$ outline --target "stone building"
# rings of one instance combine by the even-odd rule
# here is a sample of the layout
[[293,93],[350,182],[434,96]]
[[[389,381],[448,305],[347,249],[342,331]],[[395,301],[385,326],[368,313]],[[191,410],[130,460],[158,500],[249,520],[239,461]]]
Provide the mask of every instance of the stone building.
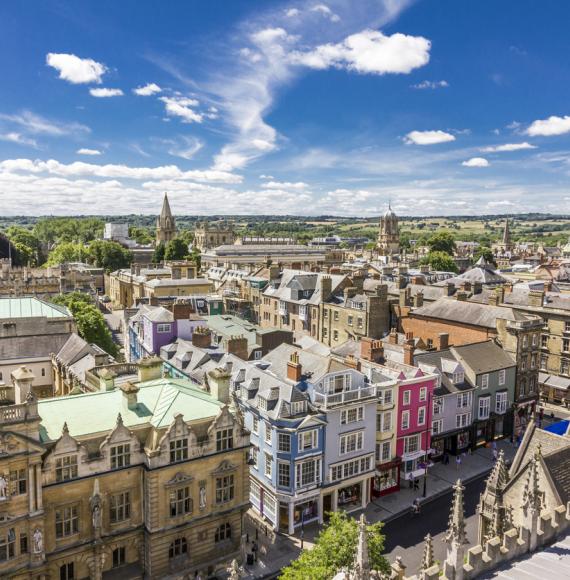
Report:
[[224,245],[234,244],[235,239],[235,234],[232,227],[228,223],[224,222],[213,224],[206,222],[196,223],[196,228],[194,234],[194,240],[193,245],[201,252]]
[[249,481],[246,460],[250,440],[238,414],[229,404],[229,389],[220,370],[211,372],[209,393],[184,380],[160,378],[160,364],[152,361],[140,368],[141,383],[128,382],[94,393],[36,401],[25,379],[18,381],[22,403],[0,408],[3,452],[0,457],[0,564],[0,577],[18,580],[35,578],[148,579],[180,574],[209,576],[240,555],[243,516],[248,507]]
[[392,256],[400,254],[400,244],[398,218],[389,205],[388,209],[380,219],[380,229],[377,242],[377,250],[381,255]]
[[171,211],[169,201],[166,193],[165,193],[161,212],[157,219],[156,228],[156,244],[167,243],[176,237],[176,225],[175,218]]

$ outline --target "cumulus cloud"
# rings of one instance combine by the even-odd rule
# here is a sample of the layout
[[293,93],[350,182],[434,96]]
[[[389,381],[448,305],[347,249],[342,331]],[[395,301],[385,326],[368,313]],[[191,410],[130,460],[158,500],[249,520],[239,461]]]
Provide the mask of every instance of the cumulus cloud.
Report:
[[73,84],[80,84],[93,83],[100,84],[102,81],[102,77],[108,69],[105,65],[89,58],[83,59],[73,54],[59,53],[48,53],[46,57],[46,64],[59,72],[59,78],[67,81]]
[[89,91],[92,97],[105,98],[120,96],[123,96],[124,92],[120,89],[112,88],[92,88]]
[[481,151],[486,152],[509,152],[513,151],[533,149],[537,148],[536,146],[526,142],[520,143],[511,143],[495,146],[491,146],[482,148]]
[[425,80],[419,83],[411,85],[411,88],[422,90],[429,89],[446,88],[450,85],[446,80],[435,81],[431,81]]
[[429,62],[431,42],[422,36],[413,36],[397,33],[387,36],[377,30],[365,30],[361,32],[348,36],[342,43],[321,45],[310,51],[296,51],[291,53],[290,58],[292,63],[302,65],[316,69],[338,68],[365,74],[406,74],[417,68],[425,65]]
[[487,159],[479,157],[474,157],[462,162],[462,165],[466,167],[476,167],[480,168],[483,167],[487,167],[490,165]]
[[406,144],[425,145],[432,145],[447,142],[455,141],[456,139],[454,135],[440,130],[433,130],[429,131],[412,131],[405,136],[404,141]]
[[526,129],[525,133],[530,136],[553,136],[565,134],[570,132],[570,116],[558,117],[560,116],[551,116],[544,120],[536,120]]
[[37,144],[36,140],[25,136],[20,133],[16,132],[8,132],[10,133],[0,134],[0,141],[11,142],[20,145],[26,146],[30,146],[37,149]]
[[193,107],[197,107],[200,103],[196,99],[178,96],[168,97],[160,97],[160,99],[165,105],[165,112],[170,117],[179,117],[183,123],[201,123],[203,120],[203,115],[195,111]]
[[151,96],[158,93],[162,92],[161,87],[154,83],[147,83],[146,85],[137,87],[133,89],[133,93],[139,96]]
[[271,182],[264,183],[263,187],[267,189],[273,189],[294,190],[303,190],[307,188],[309,184],[302,182],[285,182],[269,181]]
[[80,155],[93,156],[97,156],[102,154],[101,150],[86,148],[81,148],[76,151],[76,153]]
[[338,22],[341,20],[339,16],[332,11],[327,5],[323,4],[318,4],[311,7],[310,10],[320,14],[327,18],[332,22]]

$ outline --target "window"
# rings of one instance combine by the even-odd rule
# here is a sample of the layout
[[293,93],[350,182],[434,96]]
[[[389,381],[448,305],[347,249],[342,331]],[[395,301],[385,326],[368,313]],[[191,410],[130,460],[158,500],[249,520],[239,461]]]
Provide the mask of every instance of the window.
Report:
[[228,502],[234,500],[234,476],[232,475],[216,478],[216,503],[219,504]]
[[378,444],[377,444],[377,455],[376,459],[379,461],[384,462],[391,460],[391,443],[392,442],[388,441]]
[[541,355],[540,360],[540,369],[543,370],[547,370],[548,362],[548,356],[546,355]]
[[406,431],[409,427],[410,423],[410,412],[408,411],[404,411],[402,412],[401,423],[401,429]]
[[72,562],[61,565],[59,569],[60,573],[59,576],[60,580],[75,580],[74,569],[74,563]]
[[338,341],[339,337],[339,333],[338,330],[335,329],[333,332],[333,339],[334,341]]
[[528,336],[526,335],[523,336],[522,346],[523,348],[527,348],[528,344]]
[[479,420],[488,419],[490,414],[490,395],[485,397],[480,397],[479,400],[478,416]]
[[377,413],[377,423],[376,430],[381,433],[388,432],[392,429],[392,411],[387,411],[385,412],[381,412]]
[[524,371],[526,370],[527,362],[527,358],[526,356],[522,356],[521,359],[521,370]]
[[8,529],[3,531],[0,537],[0,562],[6,561],[15,557],[15,550],[16,536],[14,528]]
[[111,523],[116,523],[130,519],[130,512],[131,508],[130,503],[130,492],[123,492],[110,497],[110,519]]
[[496,392],[496,403],[495,412],[498,414],[504,414],[507,409],[507,397],[508,393],[506,392]]
[[533,334],[532,339],[532,344],[535,348],[538,344],[538,334]]
[[272,475],[272,457],[269,453],[265,453],[265,469],[264,473],[267,478],[271,479]]
[[499,372],[498,377],[498,382],[499,386],[503,386],[505,384],[506,380],[506,371],[505,369],[501,369]]
[[290,487],[290,464],[286,463],[278,462],[278,485],[282,487]]
[[362,421],[364,417],[364,407],[360,406],[361,407],[357,407],[350,409],[342,410],[341,413],[340,424],[346,424],[355,422]]
[[130,465],[130,444],[120,444],[122,445],[113,446],[110,451],[111,463],[111,469],[116,469],[128,466]]
[[481,377],[481,387],[482,389],[486,389],[488,388],[489,380],[489,374],[483,374]]
[[323,318],[326,319],[328,318],[328,311],[329,310],[325,309],[323,311]]
[[330,467],[330,478],[332,482],[344,479],[347,479],[356,475],[369,471],[372,465],[372,456],[365,457],[347,461],[341,464]]
[[468,426],[471,422],[471,413],[463,413],[465,414],[460,414],[456,415],[456,427],[458,428],[462,428]]
[[265,425],[265,442],[270,445],[271,445],[272,441],[272,429],[270,423],[266,422],[265,421],[264,427]]
[[166,324],[162,323],[157,325],[157,333],[170,333],[171,331],[171,324]]
[[298,436],[298,442],[299,450],[302,451],[313,449],[317,447],[317,430],[311,430],[309,431],[301,432]]
[[339,313],[336,309],[334,312],[334,321],[338,321],[339,319]]
[[560,365],[560,373],[563,375],[568,375],[569,373],[569,361],[567,360],[561,360]]
[[403,392],[403,405],[408,405],[410,404],[411,392],[410,390],[407,390]]
[[428,350],[433,348],[433,340],[432,338],[428,338],[427,341],[427,348]]
[[278,433],[278,452],[290,453],[291,449],[291,435],[284,433]]
[[531,356],[531,361],[530,365],[531,369],[535,369],[537,365],[537,355],[536,353],[532,353]]
[[56,509],[55,516],[56,538],[62,538],[76,534],[79,532],[79,513],[78,506],[76,505]]
[[541,336],[541,347],[543,348],[547,348],[548,346],[548,335],[545,334]]
[[188,548],[186,538],[182,537],[183,538],[178,538],[173,541],[170,545],[169,550],[169,558],[172,559],[183,555],[188,552]]
[[230,523],[226,523],[221,525],[216,529],[215,534],[215,543],[217,543],[228,540],[231,540],[232,534],[232,529]]
[[258,469],[258,456],[259,450],[257,447],[253,446],[251,448],[251,458],[253,462],[253,466],[257,469]]
[[416,452],[420,449],[420,434],[417,434],[412,436],[404,438],[404,454],[408,454]]
[[353,316],[351,315],[349,315],[347,319],[348,323],[348,326],[353,326]]
[[378,392],[379,398],[378,402],[382,405],[387,405],[392,404],[393,398],[393,393],[391,389],[387,389],[385,390],[381,390]]
[[457,408],[461,409],[462,408],[471,407],[472,401],[472,394],[471,392],[468,392],[464,393],[459,393],[457,396]]
[[188,458],[188,438],[183,438],[170,441],[170,463],[173,463],[189,459]]
[[233,449],[233,429],[224,429],[216,431],[216,449],[218,452],[230,449]]
[[258,417],[254,416],[253,418],[252,431],[254,434],[258,434],[259,432],[259,421]]
[[464,373],[463,371],[459,371],[455,373],[453,373],[452,380],[453,384],[459,384],[463,382],[464,382]]
[[292,411],[293,415],[301,414],[306,412],[306,401],[298,401],[292,403]]
[[563,341],[562,351],[565,352],[569,352],[570,350],[570,339],[564,338]]
[[357,322],[357,326],[360,330],[361,329],[363,328],[363,318],[359,317],[358,316]]
[[327,328],[323,328],[322,330],[323,334],[323,338],[327,338],[328,334],[328,332]]
[[182,515],[188,514],[192,512],[192,500],[190,497],[190,487],[186,486],[186,487],[179,488],[171,491],[169,495],[169,509],[170,517],[176,517]]
[[26,532],[21,531],[20,534],[20,554],[24,554],[28,553],[28,537]]
[[10,472],[10,482],[11,486],[10,490],[12,495],[21,495],[27,493],[27,484],[26,469],[21,469],[19,470],[14,470]]
[[418,426],[421,426],[425,424],[426,418],[426,408],[421,406],[418,410],[418,418],[417,422]]
[[363,446],[363,433],[361,430],[360,432],[347,434],[340,437],[340,455],[361,450]]
[[420,389],[420,393],[419,400],[421,401],[425,401],[427,397],[427,388],[425,387],[421,387]]
[[56,459],[56,482],[65,481],[71,479],[76,478],[78,474],[77,461],[77,455],[71,455],[69,456],[61,457]]
[[41,376],[44,377],[46,376],[46,370],[47,369],[43,368],[41,370]]
[[119,547],[114,549],[112,553],[112,568],[117,568],[124,565],[126,562],[126,551],[125,547]]
[[442,432],[443,425],[443,421],[444,420],[440,419],[438,420],[432,421],[432,436],[438,434]]
[[315,459],[296,464],[296,487],[298,488],[320,482],[320,471],[321,459]]
[[564,332],[570,332],[570,321],[565,321],[565,325]]
[[442,397],[435,397],[433,401],[433,414],[440,414],[443,412],[444,408],[444,398]]

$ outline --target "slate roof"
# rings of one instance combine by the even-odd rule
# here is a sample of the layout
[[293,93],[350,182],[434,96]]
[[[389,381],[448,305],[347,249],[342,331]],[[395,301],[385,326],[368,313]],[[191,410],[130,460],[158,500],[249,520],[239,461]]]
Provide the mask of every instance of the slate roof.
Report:
[[516,366],[516,362],[511,355],[493,341],[490,340],[482,342],[452,347],[450,351],[459,356],[461,361],[471,368],[475,374],[487,373]]
[[562,503],[565,505],[570,501],[570,441],[569,446],[542,457],[551,477],[553,483],[560,497]]
[[78,334],[72,333],[56,355],[57,360],[64,365],[70,365],[90,353],[94,352],[91,346],[82,338]]
[[0,340],[0,360],[4,360],[26,358],[48,358],[51,354],[59,351],[67,341],[71,333],[64,333],[60,334],[56,334],[32,336],[25,336],[7,337]]
[[194,345],[189,341],[179,339],[173,343],[163,346],[160,351],[161,357],[173,366],[188,375],[199,383],[203,383],[205,374],[217,366],[224,354],[223,349],[214,345],[208,348],[200,348]]
[[143,316],[150,320],[154,322],[166,322],[166,323],[174,321],[174,316],[171,311],[161,306],[153,307],[154,306],[148,307],[148,305],[146,311],[143,312]]
[[445,372],[446,365],[446,361],[452,361],[455,363],[462,364],[455,356],[451,349],[446,350],[436,351],[418,355],[415,359],[416,364],[423,370],[430,372],[435,372],[441,377],[440,386],[436,387],[434,394],[440,396],[457,392],[462,392],[476,388],[465,375],[462,383],[454,384],[449,374]]
[[[294,302],[300,304],[312,304],[316,305],[322,302],[321,291],[321,280],[323,276],[329,276],[331,280],[332,295],[337,292],[339,285],[348,277],[345,275],[330,275],[322,273],[309,273],[302,271],[284,269],[278,287],[269,286],[264,290],[263,294],[270,297],[278,298],[281,300]],[[297,300],[292,298],[292,290],[297,289],[297,285],[306,290],[314,290],[309,298]]]

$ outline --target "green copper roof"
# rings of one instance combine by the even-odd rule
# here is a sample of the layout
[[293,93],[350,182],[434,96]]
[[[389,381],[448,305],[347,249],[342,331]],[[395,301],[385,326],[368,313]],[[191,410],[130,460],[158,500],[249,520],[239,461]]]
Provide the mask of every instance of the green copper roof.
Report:
[[125,426],[132,427],[149,424],[157,428],[169,426],[173,421],[175,414],[182,414],[185,421],[190,422],[216,416],[223,404],[188,380],[164,378],[137,384],[140,389],[137,394],[137,407],[133,410],[128,409],[122,389],[47,399],[38,401],[39,414],[42,419],[40,437],[42,441],[57,440],[61,435],[64,422],[67,422],[71,436],[78,437],[109,431],[115,427],[118,413],[121,413]]
[[66,307],[53,304],[34,297],[25,297],[21,298],[0,298],[0,319],[9,319],[31,317],[43,317],[52,318],[71,317],[71,314]]

